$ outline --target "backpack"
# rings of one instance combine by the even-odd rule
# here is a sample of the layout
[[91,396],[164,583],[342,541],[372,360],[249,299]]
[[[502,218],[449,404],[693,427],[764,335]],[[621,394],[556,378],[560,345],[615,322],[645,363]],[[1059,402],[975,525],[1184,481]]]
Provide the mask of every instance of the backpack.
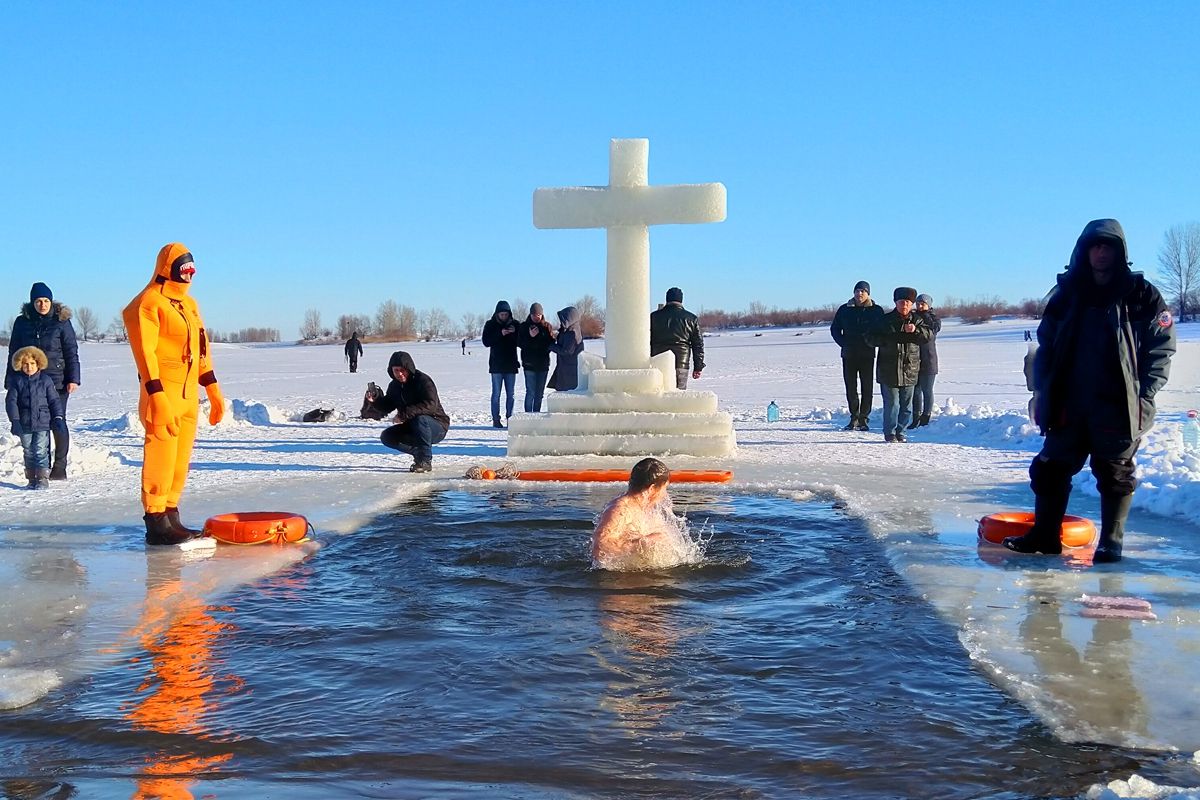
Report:
[[384,394],[374,382],[369,382],[366,389],[360,414],[361,419],[379,420],[383,419],[384,414],[375,407],[374,401]]

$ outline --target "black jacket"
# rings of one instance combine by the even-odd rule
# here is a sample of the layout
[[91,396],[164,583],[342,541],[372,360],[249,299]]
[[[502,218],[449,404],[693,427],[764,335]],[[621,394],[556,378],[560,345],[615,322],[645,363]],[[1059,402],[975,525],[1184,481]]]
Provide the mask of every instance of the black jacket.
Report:
[[[1065,424],[1082,405],[1096,400],[1079,396],[1070,379],[1079,348],[1093,343],[1079,343],[1077,334],[1084,305],[1103,309],[1104,326],[1113,334],[1110,344],[1117,358],[1111,373],[1119,379],[1131,438],[1137,440],[1151,427],[1156,412],[1154,398],[1169,377],[1169,361],[1176,351],[1175,324],[1159,291],[1141,273],[1129,271],[1123,230],[1115,219],[1090,221],[1076,242],[1067,270],[1058,276],[1056,288],[1051,293],[1037,331],[1038,346],[1033,367],[1037,422],[1044,432]],[[1092,240],[1100,235],[1119,239],[1123,252],[1119,260],[1124,268],[1103,288],[1093,282],[1087,252]]]
[[873,331],[880,323],[885,313],[882,307],[871,301],[867,305],[857,306],[852,299],[838,308],[831,323],[830,330],[833,340],[840,346],[842,358],[874,356],[876,347],[868,341]]
[[[510,306],[506,301],[499,301],[492,317],[485,323],[482,333],[482,344],[489,349],[489,373],[496,374],[518,373],[519,369],[517,350],[518,346],[517,324],[512,318]],[[509,312],[508,321],[501,323],[497,316],[502,312]],[[512,331],[507,334],[502,333],[506,330]]]
[[408,373],[408,380],[403,384],[391,377],[384,395],[373,402],[373,406],[384,415],[397,411],[396,424],[402,424],[422,415],[431,417],[441,424],[447,431],[450,426],[450,419],[443,409],[433,380],[426,374],[417,370],[411,356],[405,351],[396,351],[389,357],[388,374],[392,377],[392,367],[403,367]]
[[687,310],[679,303],[669,302],[662,308],[650,313],[650,338],[651,356],[671,350],[676,355],[676,369],[689,369],[689,351],[694,360],[694,371],[700,372],[705,368],[703,339],[697,316]]
[[344,348],[345,353],[348,358],[355,360],[363,353],[363,349],[361,341],[353,334],[352,337],[346,341]]
[[941,320],[931,308],[929,311],[921,313],[930,332],[930,337],[928,341],[920,346],[920,375],[936,375],[938,371],[938,357],[936,343],[936,337],[940,332],[942,325]]
[[44,371],[49,375],[58,391],[63,392],[67,383],[80,384],[80,367],[76,334],[70,321],[71,310],[59,303],[52,303],[50,312],[45,316],[39,315],[31,303],[26,303],[14,322],[9,344],[9,354],[4,385],[6,389],[10,387],[12,378],[18,373],[11,367],[11,355],[23,347],[34,346],[42,350],[47,356],[48,366]]
[[[518,330],[518,344],[520,348],[521,365],[526,371],[541,372],[548,372],[550,363],[550,352],[552,327],[544,317],[540,323],[534,322],[531,317],[520,324]],[[538,328],[536,337],[530,334],[530,327]]]
[[[901,317],[898,311],[894,310],[883,315],[878,325],[868,338],[878,349],[876,368],[876,381],[882,385],[890,387],[915,386],[919,377],[921,345],[929,341],[931,335],[923,316],[914,311],[907,318]],[[902,326],[911,322],[915,327],[914,333],[906,333],[901,330]]]

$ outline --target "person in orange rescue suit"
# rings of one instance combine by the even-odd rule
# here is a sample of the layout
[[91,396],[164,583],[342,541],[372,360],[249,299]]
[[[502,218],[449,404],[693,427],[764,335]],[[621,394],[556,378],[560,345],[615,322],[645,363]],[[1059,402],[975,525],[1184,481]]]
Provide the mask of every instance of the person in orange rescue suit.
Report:
[[151,281],[122,312],[140,383],[138,412],[145,429],[141,498],[145,509],[146,543],[152,545],[178,544],[202,534],[181,524],[177,507],[187,478],[199,411],[199,388],[203,387],[210,403],[209,423],[216,426],[224,415],[224,400],[212,368],[208,338],[195,300],[188,293],[195,271],[192,254],[181,243],[170,243],[160,249]]

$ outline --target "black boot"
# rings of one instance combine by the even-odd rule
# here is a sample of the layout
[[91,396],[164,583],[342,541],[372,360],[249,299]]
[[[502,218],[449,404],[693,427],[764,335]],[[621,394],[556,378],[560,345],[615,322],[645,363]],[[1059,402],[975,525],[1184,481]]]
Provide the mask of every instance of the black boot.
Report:
[[181,523],[178,508],[167,506],[164,512],[172,529],[178,534],[187,537],[188,539],[202,537],[203,531],[188,528]]
[[53,481],[67,480],[66,468],[66,464],[65,460],[57,460],[54,464],[49,474],[49,479]]
[[165,512],[150,512],[143,515],[146,527],[146,545],[177,545],[187,541],[192,537],[173,528]]
[[919,422],[919,426],[922,427],[926,426],[930,424],[930,413],[925,413],[920,416]]
[[1061,554],[1062,549],[1061,540],[1062,521],[1066,511],[1069,495],[1063,494],[1035,495],[1035,523],[1027,534],[1017,537],[1008,537],[1003,540],[1003,547],[1016,552],[1029,554],[1038,553],[1052,555]]
[[920,417],[915,416],[912,421],[907,427],[907,430],[912,430],[917,428],[921,425],[921,421]]
[[498,417],[493,419],[492,428],[504,428],[504,426]]
[[1101,496],[1101,529],[1098,543],[1093,558],[1093,563],[1112,563],[1121,561],[1125,524],[1132,502],[1132,495],[1116,496],[1106,494]]

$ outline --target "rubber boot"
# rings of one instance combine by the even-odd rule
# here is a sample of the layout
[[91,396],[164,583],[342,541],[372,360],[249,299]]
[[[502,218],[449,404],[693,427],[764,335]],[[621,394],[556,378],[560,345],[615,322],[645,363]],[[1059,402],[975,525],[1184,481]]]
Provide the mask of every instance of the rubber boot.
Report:
[[1035,495],[1035,523],[1027,534],[1017,537],[1008,537],[1003,540],[1003,547],[1016,552],[1029,554],[1038,553],[1050,555],[1061,554],[1062,549],[1061,540],[1062,521],[1066,511],[1069,495],[1065,493],[1060,495]]
[[143,515],[146,527],[146,544],[155,546],[162,545],[177,545],[189,540],[190,536],[180,532],[173,528],[165,512],[150,512]]
[[1123,539],[1126,520],[1132,503],[1132,495],[1117,496],[1109,495],[1101,495],[1101,529],[1097,546],[1093,558],[1093,563],[1114,563],[1122,560]]
[[185,535],[189,538],[198,538],[203,535],[202,531],[188,528],[181,523],[178,508],[167,506],[164,512],[171,527],[175,532],[181,535]]

